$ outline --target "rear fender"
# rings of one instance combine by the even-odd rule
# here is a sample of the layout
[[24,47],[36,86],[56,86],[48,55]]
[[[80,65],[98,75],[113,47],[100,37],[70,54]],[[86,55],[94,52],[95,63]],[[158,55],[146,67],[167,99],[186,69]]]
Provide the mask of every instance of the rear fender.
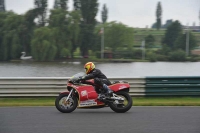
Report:
[[127,91],[129,92],[130,85],[127,83],[117,83],[109,86],[111,90],[115,91],[114,92],[124,91],[128,92]]
[[123,89],[115,92],[125,92],[129,93],[130,89],[131,88],[125,88]]

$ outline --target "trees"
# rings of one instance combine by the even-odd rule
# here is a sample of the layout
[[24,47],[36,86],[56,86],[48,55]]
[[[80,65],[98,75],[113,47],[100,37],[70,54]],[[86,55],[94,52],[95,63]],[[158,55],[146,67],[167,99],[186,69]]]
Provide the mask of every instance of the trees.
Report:
[[74,0],[74,10],[80,10],[81,6],[81,4],[80,0]]
[[7,59],[5,58],[7,54],[5,51],[6,51],[7,47],[8,46],[4,46],[3,42],[4,36],[5,35],[3,25],[4,27],[5,21],[4,20],[6,19],[7,15],[8,14],[4,12],[0,12],[0,61],[5,60]]
[[[45,17],[41,17],[46,13],[45,8],[47,5],[46,0],[35,0],[36,8],[28,11],[23,15],[19,15],[12,12],[0,12],[0,60],[4,60],[19,59],[22,51],[24,51],[28,54],[32,54],[33,58],[38,61],[46,61],[53,60],[56,58],[68,57],[72,56],[74,51],[78,45],[78,38],[80,30],[80,20],[81,16],[79,11],[73,11],[69,12],[62,8],[62,7],[58,9],[52,10],[49,19],[48,26],[44,24],[47,23],[47,19]],[[43,22],[41,21],[35,22],[35,20],[38,16],[42,18]]]
[[55,0],[54,5],[54,9],[62,8],[63,10],[67,10],[68,6],[67,8],[67,4],[68,0]]
[[[187,33],[180,35],[177,39],[175,43],[174,49],[175,48],[176,49],[180,49],[185,51],[186,47],[186,39]],[[189,41],[189,48],[190,50],[197,46],[197,42],[194,35],[191,33],[189,33],[190,38]]]
[[80,30],[79,26],[80,18],[80,13],[77,11],[68,12],[68,11],[61,9],[54,9],[56,10],[51,10],[51,14],[49,20],[49,26],[52,30],[53,33],[54,31],[54,36],[55,44],[57,48],[56,58],[60,58],[65,56],[65,57],[69,56],[73,56],[73,51],[76,49],[77,45],[78,38]]
[[29,9],[31,10],[27,11],[23,17],[23,19],[24,17],[23,22],[20,28],[20,39],[24,40],[23,41],[22,45],[23,47],[23,51],[27,53],[25,54],[30,54],[31,52],[31,41],[33,34],[34,29],[36,25],[34,21],[37,16],[36,9]]
[[0,0],[0,11],[3,11],[4,13],[5,9],[5,4],[4,0]]
[[[105,37],[105,47],[109,47],[114,53],[117,49],[124,48],[124,47],[130,50],[132,49],[133,43],[133,28],[130,28],[125,25],[121,23],[113,22],[109,22],[111,23],[105,23],[104,25],[105,29],[104,33]],[[95,50],[100,50],[100,37],[99,32],[101,28],[99,25],[96,30],[96,34],[97,38],[95,39],[99,40],[95,43],[95,48],[97,48],[97,47],[99,48]]]
[[106,4],[103,5],[102,16],[102,22],[105,23],[106,23],[108,16],[108,10],[106,6]]
[[[163,39],[164,44],[165,44],[173,50],[180,49],[185,50],[186,48],[186,34],[183,34],[182,27],[180,23],[178,22],[180,21],[177,21],[173,22],[170,26],[169,25],[165,34],[164,41]],[[189,48],[191,49],[195,47],[197,43],[196,44],[196,40],[194,36],[191,33],[189,34],[190,38],[189,44],[190,44]]]
[[80,0],[80,6],[81,4],[80,8],[82,16],[81,27],[81,42],[80,47],[82,55],[83,56],[88,56],[88,53],[89,47],[94,47],[92,46],[93,42],[94,34],[93,35],[96,22],[95,18],[98,11],[98,5],[97,0]]
[[179,49],[178,50],[170,52],[169,55],[169,60],[172,61],[185,61],[186,59],[186,54],[183,50]]
[[174,48],[175,44],[175,43],[177,39],[182,33],[182,27],[180,23],[178,22],[180,21],[176,21],[174,22],[169,26],[168,27],[164,37],[163,43],[170,47],[170,48]]
[[32,55],[35,60],[40,61],[52,61],[55,57],[57,51],[57,47],[55,45],[54,35],[50,28],[46,27],[41,27],[39,28],[34,31],[34,35],[31,43]]
[[60,1],[56,0],[54,2],[54,9],[58,9],[59,7],[59,2]]
[[173,23],[173,20],[171,19],[169,20],[165,21],[167,22],[162,26],[162,28],[166,28]]
[[162,11],[161,2],[158,2],[157,6],[156,15],[156,19],[157,17],[156,22],[156,27],[158,31],[161,27],[161,23]]
[[[175,56],[181,55],[179,56],[185,56],[184,52],[186,48],[186,34],[183,33],[181,23],[180,25],[179,21],[174,21],[176,22],[172,22],[172,24],[168,26],[167,30],[164,37],[163,42],[165,44],[162,51],[166,51],[165,48],[169,49],[173,52],[171,53],[170,54],[169,50],[167,50],[168,52],[162,52],[163,55],[165,53],[165,55],[169,54],[170,60],[173,60],[173,58],[177,61],[184,61],[185,59],[185,57],[183,58],[177,57],[176,59]],[[193,36],[190,32],[189,37],[190,35],[189,45],[190,43],[189,48],[190,50],[195,47],[197,43],[196,42],[195,36]],[[177,50],[177,54],[176,52]]]
[[68,9],[67,4],[68,0],[60,0],[60,6],[63,10],[67,10]]
[[[1,31],[2,37],[1,35],[0,54],[0,60],[6,61],[7,60],[14,59],[20,56],[20,55],[22,51],[23,40],[24,39],[20,38],[21,30],[21,28],[23,24],[23,16],[15,14],[16,13],[11,12],[7,12],[0,15],[2,17],[0,21],[1,21],[0,23],[2,24]],[[3,21],[2,19],[3,17]]]
[[35,0],[35,6],[36,8],[35,9],[38,16],[38,25],[41,26],[45,26],[46,22],[47,7],[47,0]]
[[71,49],[71,44],[69,40],[69,21],[66,20],[69,18],[65,17],[68,15],[68,12],[62,9],[54,9],[56,10],[51,10],[51,14],[49,20],[49,27],[51,28],[51,32],[55,35],[53,36],[55,43],[56,48],[57,46],[56,58],[60,58],[61,56],[68,55],[66,48],[69,52]]
[[80,27],[79,23],[80,25],[80,20],[81,16],[79,11],[77,11],[73,10],[75,11],[70,12],[71,20],[71,25],[69,29],[70,31],[71,36],[70,37],[72,47],[71,52],[71,56],[73,59],[73,53],[76,49],[77,48],[79,43],[80,43],[80,37],[79,39],[80,35]]
[[200,25],[200,9],[199,11],[199,27]]
[[155,41],[155,39],[153,35],[149,35],[145,37],[145,43],[148,45],[145,47],[149,48],[152,47]]
[[[168,26],[172,24],[173,20],[171,19],[170,19],[166,21],[166,23],[161,26],[162,28],[166,29]],[[156,22],[152,24],[151,28],[157,28],[157,22]]]

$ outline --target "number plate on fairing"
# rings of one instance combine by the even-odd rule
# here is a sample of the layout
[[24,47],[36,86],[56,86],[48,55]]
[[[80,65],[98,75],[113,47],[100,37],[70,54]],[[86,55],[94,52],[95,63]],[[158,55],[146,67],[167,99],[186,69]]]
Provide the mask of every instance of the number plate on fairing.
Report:
[[79,105],[79,107],[92,106],[97,105],[97,101],[96,103],[95,100],[87,100],[85,101],[81,101]]

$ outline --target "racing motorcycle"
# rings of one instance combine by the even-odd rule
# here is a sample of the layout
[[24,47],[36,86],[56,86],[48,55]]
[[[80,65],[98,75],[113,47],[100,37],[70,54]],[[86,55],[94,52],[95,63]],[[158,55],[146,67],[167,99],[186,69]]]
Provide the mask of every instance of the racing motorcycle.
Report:
[[104,89],[100,89],[96,84],[95,86],[94,80],[87,80],[84,82],[80,82],[79,78],[85,75],[84,73],[78,73],[70,78],[67,83],[67,90],[69,90],[65,92],[61,92],[55,101],[55,105],[58,110],[63,113],[69,113],[74,111],[77,107],[80,108],[96,108],[109,107],[114,111],[118,113],[123,113],[128,111],[132,106],[132,99],[130,95],[128,94],[130,86],[128,82],[124,81],[115,81],[108,87],[114,92],[108,96],[106,96],[102,95],[106,92],[103,92]]

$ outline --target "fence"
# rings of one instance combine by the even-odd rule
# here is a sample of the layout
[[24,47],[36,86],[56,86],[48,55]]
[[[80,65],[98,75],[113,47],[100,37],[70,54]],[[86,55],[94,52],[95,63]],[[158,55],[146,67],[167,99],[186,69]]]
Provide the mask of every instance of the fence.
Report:
[[[129,82],[131,87],[130,90],[130,95],[133,96],[200,96],[200,77],[148,77],[142,78],[108,78],[112,81],[120,80],[124,80]],[[0,97],[25,97],[46,96],[44,97],[53,96],[57,96],[60,92],[65,91],[66,91],[66,85],[68,78],[69,77],[19,77],[13,78],[0,78]]]
[[191,76],[193,77],[146,77],[145,89],[145,93],[148,95],[155,96],[200,96],[200,77],[196,76],[197,77]]

